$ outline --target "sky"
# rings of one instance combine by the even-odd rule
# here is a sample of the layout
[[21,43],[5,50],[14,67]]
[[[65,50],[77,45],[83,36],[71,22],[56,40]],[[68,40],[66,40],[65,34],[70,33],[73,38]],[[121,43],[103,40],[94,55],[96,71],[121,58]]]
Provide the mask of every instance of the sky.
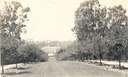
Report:
[[[30,7],[31,11],[29,14],[29,21],[27,23],[27,28],[26,26],[27,34],[23,34],[21,35],[23,39],[27,40],[40,41],[51,40],[64,41],[75,40],[76,38],[74,34],[71,30],[74,26],[74,20],[75,22],[74,15],[74,14],[76,10],[83,1],[86,1],[84,0],[14,0],[16,1],[20,1],[22,5],[26,7]],[[105,6],[109,6],[111,7],[115,5],[121,5],[128,10],[128,0],[100,0],[101,5]],[[4,1],[5,0],[0,0],[0,1]],[[11,0],[7,0],[5,1],[9,1]]]

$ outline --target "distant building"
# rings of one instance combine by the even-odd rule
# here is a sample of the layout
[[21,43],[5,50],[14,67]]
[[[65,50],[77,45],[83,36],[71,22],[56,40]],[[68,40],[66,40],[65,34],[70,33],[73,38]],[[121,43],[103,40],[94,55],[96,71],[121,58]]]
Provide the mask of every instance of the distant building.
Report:
[[46,53],[48,53],[48,56],[54,56],[54,54],[61,48],[59,47],[42,47],[41,49]]

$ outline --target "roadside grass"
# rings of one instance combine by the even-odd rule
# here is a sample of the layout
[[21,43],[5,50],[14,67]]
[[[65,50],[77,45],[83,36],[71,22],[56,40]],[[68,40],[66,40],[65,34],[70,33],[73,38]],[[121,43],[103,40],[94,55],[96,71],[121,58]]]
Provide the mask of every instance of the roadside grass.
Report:
[[128,70],[128,67],[123,66],[122,65],[120,69],[118,66],[119,65],[107,64],[106,64],[102,62],[102,64],[99,63],[101,62],[92,62],[90,63],[95,64],[101,66],[108,66],[114,69],[127,70]]
[[94,65],[99,67],[100,68],[105,69],[111,71],[115,71],[116,72],[123,73],[121,74],[126,76],[124,77],[128,77],[128,67],[126,67],[122,65],[120,69],[118,66],[118,65],[111,64],[107,64],[103,62],[102,63],[101,65],[100,62],[96,61],[90,61],[92,62],[88,61],[84,61],[84,63],[86,63]]
[[18,68],[17,68],[14,66],[10,67],[6,69],[5,68],[5,72],[3,76],[1,77],[6,77],[14,75],[20,75],[29,73],[33,73],[30,71],[29,70],[33,64],[22,64],[18,65]]

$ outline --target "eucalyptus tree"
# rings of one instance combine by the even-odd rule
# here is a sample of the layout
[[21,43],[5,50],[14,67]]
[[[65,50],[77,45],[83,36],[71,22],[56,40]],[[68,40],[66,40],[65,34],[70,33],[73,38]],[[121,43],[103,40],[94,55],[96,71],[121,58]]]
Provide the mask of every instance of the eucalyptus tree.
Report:
[[117,55],[117,58],[116,58],[119,62],[119,68],[121,68],[121,59],[123,55],[124,55],[126,51],[124,51],[125,47],[127,46],[128,40],[128,33],[127,35],[128,31],[128,27],[127,23],[128,25],[128,20],[127,20],[128,18],[126,14],[126,10],[120,5],[116,6],[115,6],[111,8],[110,7],[108,11],[109,21],[109,44],[111,44],[113,46],[114,50],[113,52],[115,53],[115,58]]
[[[105,33],[106,33],[108,28],[107,25],[107,10],[104,6],[104,8],[102,8],[98,0],[89,0],[91,1],[86,1],[82,3],[81,4],[80,6],[75,13],[75,28],[74,26],[73,30],[75,33],[78,39],[81,43],[82,44],[83,42],[81,41],[86,41],[88,39],[98,41],[96,45],[97,46],[100,59],[100,63],[101,61],[101,56],[100,56],[102,51],[101,48],[102,48],[101,46],[102,42],[101,40],[105,37]],[[85,47],[84,44],[83,46]]]
[[[4,7],[0,10],[1,18],[0,17],[1,21],[0,27],[1,33],[0,32],[1,36],[1,50],[2,60],[4,55],[5,56],[6,56],[5,52],[7,48],[8,49],[12,52],[10,52],[11,58],[16,59],[17,59],[16,57],[18,56],[17,49],[17,48],[20,43],[21,38],[20,36],[22,32],[26,32],[25,31],[24,27],[26,27],[26,21],[28,21],[27,14],[30,10],[27,6],[27,8],[23,8],[23,6],[21,5],[22,4],[16,1],[11,1],[13,2],[8,3],[10,2],[5,2],[4,5]],[[2,62],[2,67],[3,69],[3,60]],[[2,69],[2,73],[4,73],[4,70]],[[12,43],[17,43],[15,44]]]

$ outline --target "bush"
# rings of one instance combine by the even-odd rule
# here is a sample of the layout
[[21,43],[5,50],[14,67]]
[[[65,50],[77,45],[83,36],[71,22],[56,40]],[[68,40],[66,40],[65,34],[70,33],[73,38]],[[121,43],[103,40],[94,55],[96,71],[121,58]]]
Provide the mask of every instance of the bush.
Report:
[[25,44],[21,44],[18,48],[18,51],[22,59],[22,62],[26,63],[27,62],[33,62],[46,61],[48,60],[48,54],[47,54],[40,49],[36,44],[26,43]]

